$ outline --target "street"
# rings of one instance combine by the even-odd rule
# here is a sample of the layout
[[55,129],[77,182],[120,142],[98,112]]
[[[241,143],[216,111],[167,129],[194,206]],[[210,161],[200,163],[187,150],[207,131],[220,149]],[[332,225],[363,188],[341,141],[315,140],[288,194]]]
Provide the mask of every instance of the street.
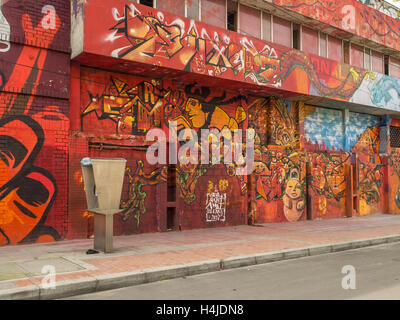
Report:
[[[176,300],[185,299],[189,300],[230,299],[246,300],[271,299],[400,299],[400,244],[396,243],[315,256],[241,268],[157,282],[125,288],[72,297],[65,299],[84,300]],[[342,272],[342,268],[349,265],[355,267],[355,289],[342,289],[342,280],[350,274]]]

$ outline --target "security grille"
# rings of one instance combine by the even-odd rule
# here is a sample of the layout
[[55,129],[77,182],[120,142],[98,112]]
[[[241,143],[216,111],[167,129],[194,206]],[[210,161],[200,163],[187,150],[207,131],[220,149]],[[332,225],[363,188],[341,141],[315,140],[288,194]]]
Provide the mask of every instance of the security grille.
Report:
[[395,126],[391,126],[390,129],[390,146],[393,148],[400,148],[400,127]]

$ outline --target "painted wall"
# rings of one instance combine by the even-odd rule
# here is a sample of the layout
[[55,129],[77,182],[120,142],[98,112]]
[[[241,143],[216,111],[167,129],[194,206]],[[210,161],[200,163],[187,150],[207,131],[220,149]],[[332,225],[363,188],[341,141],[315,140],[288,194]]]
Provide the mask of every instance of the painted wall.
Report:
[[[174,227],[180,230],[252,223],[285,222],[321,218],[336,218],[348,215],[347,202],[354,203],[354,215],[363,215],[385,211],[387,184],[385,159],[378,156],[380,145],[379,130],[382,120],[376,116],[350,112],[345,122],[345,111],[308,106],[300,102],[271,98],[259,98],[219,89],[190,84],[180,84],[167,80],[160,80],[102,71],[97,69],[80,67],[80,99],[77,105],[72,105],[71,114],[77,109],[79,126],[75,134],[77,141],[86,143],[86,147],[71,145],[71,152],[75,155],[70,164],[71,168],[76,168],[70,186],[70,194],[82,192],[83,186],[80,174],[79,161],[83,150],[93,157],[122,157],[128,160],[121,205],[124,209],[122,213],[115,216],[116,234],[163,231],[167,230],[167,207],[175,208]],[[179,163],[176,167],[176,200],[168,201],[168,165],[149,165],[145,159],[144,136],[150,128],[160,128],[169,134],[167,126],[170,120],[177,121],[178,129],[190,128],[198,132],[205,128],[222,130],[226,128],[230,130],[251,128],[255,129],[255,169],[251,177],[236,176],[234,164],[196,165]],[[76,226],[76,232],[84,236],[91,231],[90,215],[85,212],[86,204],[84,198],[80,202],[74,197],[73,209],[78,211],[71,226]],[[354,165],[354,178],[345,170]],[[354,186],[354,193],[349,192],[349,186]],[[356,153],[356,159],[352,158],[350,151]]]
[[375,9],[395,19],[400,19],[399,9],[392,5],[390,5],[387,1],[367,0],[356,0]]
[[[86,139],[90,156],[123,157],[129,160],[121,205],[126,209],[115,217],[116,233],[121,234],[166,230],[166,206],[175,207],[175,227],[181,230],[194,228],[255,223],[277,222],[306,220],[308,209],[312,211],[312,218],[320,217],[327,218],[343,216],[345,211],[345,179],[343,165],[348,159],[348,154],[339,152],[326,154],[319,149],[307,156],[300,148],[301,132],[300,116],[306,108],[302,103],[270,98],[257,98],[249,96],[239,96],[232,92],[189,84],[181,85],[165,80],[147,79],[88,68],[81,68],[81,99],[79,105],[81,126],[79,131],[80,139]],[[191,128],[198,132],[202,128],[231,129],[251,127],[255,129],[255,171],[249,178],[235,175],[233,165],[188,165],[178,164],[176,170],[176,202],[168,203],[168,169],[166,165],[152,166],[145,161],[143,146],[143,138],[148,129],[156,127],[168,131],[167,125],[170,120],[176,120],[180,129]],[[79,168],[79,157],[70,165],[77,168],[76,178],[71,186],[71,192],[83,192]],[[83,198],[79,212],[80,225],[89,223]],[[307,209],[306,198],[312,191],[317,202]],[[307,159],[311,164],[311,182],[307,187],[306,174]],[[222,206],[222,211],[215,212],[215,200]],[[86,226],[81,232],[86,232],[91,226]]]
[[[381,128],[386,128],[381,118],[377,116],[352,112],[341,110],[314,107],[305,105],[300,111],[300,144],[308,153],[308,196],[309,216],[313,218],[322,217],[342,217],[350,214],[355,215],[364,215],[379,212],[386,212],[387,195],[388,191],[387,187],[388,179],[386,174],[387,166],[387,160],[386,156],[380,156]],[[346,166],[353,168],[353,176],[346,170]],[[354,207],[354,211],[350,213],[345,209]]]
[[315,19],[315,24],[321,26],[321,22],[341,30],[333,31],[337,36],[344,35],[344,32],[349,32],[359,36],[376,42],[392,48],[398,50],[400,49],[400,44],[399,40],[400,36],[399,29],[400,25],[400,21],[390,16],[360,2],[355,0],[346,0],[332,1],[324,0],[320,1],[308,0],[271,0],[272,3],[301,14],[308,17]]
[[[261,93],[264,88],[282,89],[287,96],[304,95],[318,96],[341,101],[347,101],[390,110],[398,110],[398,98],[397,91],[390,92],[391,98],[379,99],[374,92],[374,85],[379,86],[382,75],[299,51],[207,25],[203,23],[179,17],[147,7],[120,0],[104,1],[92,0],[85,3],[81,14],[84,19],[84,52],[109,57],[142,63],[148,67],[156,65],[171,69],[189,72],[186,81],[196,75],[206,76],[217,79],[234,80],[250,86]],[[393,87],[399,87],[400,80],[391,78],[384,82],[391,82]],[[116,62],[110,59],[111,64]]]
[[[70,165],[76,171],[71,173],[75,179],[70,179],[70,192],[76,194],[82,191],[83,186],[80,172],[79,161],[85,151],[94,157],[122,157],[128,160],[121,205],[124,209],[122,213],[115,216],[116,234],[130,234],[138,232],[146,232],[165,231],[167,227],[166,207],[170,206],[175,208],[175,227],[181,229],[243,224],[247,218],[247,180],[234,174],[235,167],[223,164],[207,165],[200,164],[196,165],[179,163],[176,167],[176,201],[168,201],[168,165],[149,165],[145,157],[145,135],[150,128],[160,128],[168,132],[168,121],[176,120],[178,129],[191,128],[197,132],[203,128],[228,129],[245,129],[248,125],[248,98],[227,91],[189,85],[178,85],[169,81],[164,81],[101,71],[84,67],[80,71],[80,96],[79,107],[79,130],[73,134],[81,141],[86,141],[87,147],[71,145],[71,152],[74,156]],[[90,232],[90,216],[86,211],[85,198],[79,201],[75,198],[70,200],[74,202],[73,207],[78,213],[71,225],[76,235],[84,236],[86,232]],[[215,212],[216,200],[223,207]]]
[[0,236],[0,245],[4,245],[31,242],[54,241],[65,237],[67,232],[66,214],[67,196],[67,164],[69,119],[68,121],[69,78],[69,48],[70,8],[64,1],[38,1],[28,0],[23,2],[11,0],[2,2],[0,13],[0,80]]
[[[388,177],[389,181],[388,186],[388,195],[389,199],[388,204],[389,213],[394,214],[400,214],[400,148],[391,147],[391,143],[389,143],[388,150],[389,155],[388,166]],[[389,126],[400,127],[400,119],[391,119]],[[390,131],[388,129],[389,141],[394,138],[390,136]]]

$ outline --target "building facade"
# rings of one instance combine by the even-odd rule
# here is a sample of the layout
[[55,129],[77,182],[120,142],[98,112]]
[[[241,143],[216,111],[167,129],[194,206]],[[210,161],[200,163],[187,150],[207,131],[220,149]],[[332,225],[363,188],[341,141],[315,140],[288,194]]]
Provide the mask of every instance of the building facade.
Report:
[[0,118],[0,159],[0,245],[48,241],[52,241],[65,238],[67,234],[68,153],[69,125],[70,21],[70,10],[63,0],[53,1],[32,0],[18,1],[12,0],[8,1],[2,0],[1,4],[0,19],[0,63],[1,67]]
[[[2,5],[2,12],[11,27],[6,43],[10,51],[0,51],[0,60],[4,63],[2,96],[3,130],[1,155],[3,175],[0,215],[0,244],[80,238],[91,236],[94,218],[87,212],[80,161],[84,157],[107,157],[128,159],[121,204],[122,211],[114,217],[115,235],[186,229],[347,217],[382,212],[390,214],[400,214],[400,39],[400,21],[395,7],[354,0],[325,1],[293,0],[160,0],[59,1],[59,6],[37,3],[23,10],[22,1],[11,0]],[[162,129],[171,146],[170,122],[175,122],[179,133],[188,128],[198,135],[204,128],[217,131],[254,130],[254,171],[248,175],[238,175],[236,163],[183,163],[150,164],[145,157],[151,143],[145,136],[152,129]]]

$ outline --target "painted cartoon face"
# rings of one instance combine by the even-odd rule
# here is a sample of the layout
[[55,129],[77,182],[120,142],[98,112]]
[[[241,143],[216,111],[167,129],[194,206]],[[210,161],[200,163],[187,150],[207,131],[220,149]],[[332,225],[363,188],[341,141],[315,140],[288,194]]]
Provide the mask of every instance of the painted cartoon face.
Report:
[[293,178],[289,180],[286,187],[286,195],[293,199],[296,199],[300,197],[301,195],[301,191],[300,184],[298,179]]
[[192,123],[194,128],[198,128],[203,126],[205,123],[206,119],[206,115],[202,110],[202,106],[199,100],[191,98],[189,98],[186,104],[185,111],[189,112],[189,119],[190,119]]

